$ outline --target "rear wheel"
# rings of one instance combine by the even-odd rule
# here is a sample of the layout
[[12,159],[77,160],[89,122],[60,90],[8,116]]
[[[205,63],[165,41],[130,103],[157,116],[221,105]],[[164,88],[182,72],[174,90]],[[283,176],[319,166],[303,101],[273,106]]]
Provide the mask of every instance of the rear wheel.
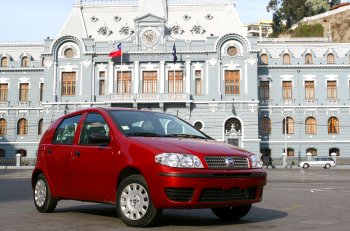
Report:
[[143,227],[152,226],[156,224],[159,219],[161,212],[161,210],[155,208],[151,200],[147,184],[144,178],[140,175],[133,175],[128,177],[122,181],[118,188],[117,195],[117,211],[118,215],[122,220],[125,223],[130,226],[137,227]]
[[211,209],[214,214],[218,217],[223,220],[232,220],[230,221],[238,220],[246,215],[250,210],[252,206],[250,203],[249,205],[235,206],[224,208],[213,208]]
[[33,193],[33,197],[35,205],[38,211],[45,213],[48,213],[53,212],[57,205],[57,199],[52,196],[51,193],[50,189],[45,176],[44,174],[40,174],[35,180],[35,183]]
[[325,167],[327,169],[328,169],[332,166],[330,164],[326,164]]
[[303,166],[303,168],[309,168],[309,164],[305,163]]

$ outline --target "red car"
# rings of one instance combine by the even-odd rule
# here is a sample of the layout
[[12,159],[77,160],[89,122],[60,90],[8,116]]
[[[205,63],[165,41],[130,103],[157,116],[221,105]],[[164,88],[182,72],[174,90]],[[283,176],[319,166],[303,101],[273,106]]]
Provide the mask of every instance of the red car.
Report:
[[235,220],[247,215],[253,203],[262,201],[263,187],[266,183],[266,173],[258,156],[233,146],[216,141],[175,116],[156,112],[113,108],[89,108],[63,116],[53,123],[44,134],[39,145],[36,166],[32,174],[32,186],[35,206],[41,212],[53,212],[59,200],[67,199],[114,204],[121,219],[129,226],[143,227],[155,225],[160,216],[162,209],[183,208],[210,208],[217,217],[227,220]]

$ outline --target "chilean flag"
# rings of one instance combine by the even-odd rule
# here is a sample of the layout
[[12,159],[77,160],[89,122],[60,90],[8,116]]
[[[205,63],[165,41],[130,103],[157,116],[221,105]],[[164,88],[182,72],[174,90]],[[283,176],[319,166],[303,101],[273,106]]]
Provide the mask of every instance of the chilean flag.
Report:
[[122,50],[121,43],[119,43],[115,49],[108,54],[108,57],[112,58],[117,57],[123,56],[122,55]]

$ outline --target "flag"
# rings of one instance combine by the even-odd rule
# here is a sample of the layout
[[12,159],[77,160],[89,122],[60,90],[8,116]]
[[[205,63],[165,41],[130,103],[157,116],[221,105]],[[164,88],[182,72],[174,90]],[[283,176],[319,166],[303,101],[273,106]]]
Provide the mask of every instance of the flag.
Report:
[[176,53],[176,49],[175,42],[174,42],[172,54],[173,55],[173,59],[174,65],[176,63],[178,59]]
[[122,50],[121,43],[119,43],[115,49],[108,54],[108,57],[112,58],[117,57],[123,56],[122,55]]

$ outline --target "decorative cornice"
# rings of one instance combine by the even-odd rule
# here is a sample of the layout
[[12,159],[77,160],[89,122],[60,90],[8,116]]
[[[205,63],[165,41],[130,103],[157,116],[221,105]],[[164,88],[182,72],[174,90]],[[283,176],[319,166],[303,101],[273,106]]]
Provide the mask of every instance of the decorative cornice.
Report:
[[338,65],[331,65],[327,64],[323,65],[301,64],[302,65],[258,65],[258,68],[278,69],[339,69],[350,68],[350,64]]
[[40,67],[42,68],[31,68],[25,67],[27,68],[0,68],[0,72],[39,72],[44,71],[44,68]]

